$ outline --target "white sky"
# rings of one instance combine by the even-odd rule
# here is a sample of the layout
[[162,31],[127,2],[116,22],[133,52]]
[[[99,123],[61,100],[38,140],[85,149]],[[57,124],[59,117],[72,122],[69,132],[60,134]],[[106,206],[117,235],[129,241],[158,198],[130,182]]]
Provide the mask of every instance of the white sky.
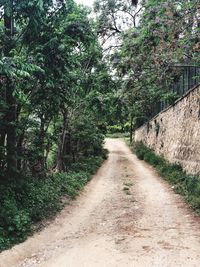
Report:
[[94,0],[75,0],[75,2],[78,2],[76,3],[86,5],[92,7],[94,2]]

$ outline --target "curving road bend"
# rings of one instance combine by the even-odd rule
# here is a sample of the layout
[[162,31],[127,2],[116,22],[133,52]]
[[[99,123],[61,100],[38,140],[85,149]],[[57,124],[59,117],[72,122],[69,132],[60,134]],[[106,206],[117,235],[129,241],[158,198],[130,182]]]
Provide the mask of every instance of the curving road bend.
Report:
[[137,159],[123,141],[119,139],[106,139],[106,147],[110,150],[109,158],[100,169],[78,198],[64,209],[55,219],[40,232],[35,234],[25,242],[0,254],[0,267],[123,267],[127,266],[132,267],[200,267],[200,220],[184,203],[180,196],[176,195],[167,183],[161,179],[149,165]]

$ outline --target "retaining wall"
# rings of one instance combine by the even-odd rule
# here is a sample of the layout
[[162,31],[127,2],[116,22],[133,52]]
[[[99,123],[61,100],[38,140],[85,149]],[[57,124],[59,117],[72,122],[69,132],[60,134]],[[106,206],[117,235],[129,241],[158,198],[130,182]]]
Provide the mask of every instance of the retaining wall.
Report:
[[196,174],[200,175],[200,85],[189,91],[182,97],[176,101],[174,105],[161,112],[151,120],[135,131],[135,141],[141,141],[156,152],[156,154],[160,155],[167,159],[170,162],[175,163],[179,163],[187,173]]

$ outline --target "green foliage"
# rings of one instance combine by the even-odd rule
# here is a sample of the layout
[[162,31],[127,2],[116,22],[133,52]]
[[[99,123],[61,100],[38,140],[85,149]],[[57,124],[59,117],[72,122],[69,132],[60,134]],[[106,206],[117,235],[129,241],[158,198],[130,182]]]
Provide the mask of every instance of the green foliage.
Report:
[[31,231],[33,223],[37,222],[60,209],[62,205],[60,199],[63,194],[73,199],[96,170],[106,156],[102,146],[104,137],[103,133],[104,118],[110,99],[111,86],[113,82],[103,58],[102,49],[99,44],[95,22],[91,18],[89,10],[85,7],[77,5],[73,0],[65,1],[36,0],[24,1],[1,1],[0,34],[0,186],[1,193],[0,198],[0,251],[24,239]]
[[106,136],[108,138],[122,138],[126,140],[130,140],[130,134],[128,133],[116,133],[110,134],[112,133],[107,133]]
[[116,133],[122,133],[123,131],[122,126],[120,125],[110,125],[112,126],[108,126],[107,129],[107,133],[111,134]]
[[[2,15],[0,19],[0,102],[0,168],[2,176],[12,170],[23,174],[30,173],[34,176],[45,176],[47,169],[56,169],[60,171],[66,171],[71,163],[78,160],[81,156],[97,155],[101,153],[103,140],[102,132],[109,103],[112,81],[102,55],[102,49],[99,45],[95,22],[89,17],[90,11],[85,7],[76,5],[73,0],[65,2],[61,1],[17,1],[13,0],[13,7],[11,1],[2,3],[1,7],[8,15],[9,24],[15,25],[15,32],[8,28],[6,17]],[[10,145],[6,146],[7,138]],[[13,13],[8,11],[13,9]]]
[[[143,118],[143,122],[148,120],[156,111],[157,104],[162,101],[172,104],[179,97],[178,93],[172,92],[172,87],[175,82],[181,73],[180,65],[194,65],[199,66],[200,55],[199,51],[199,39],[198,0],[186,1],[183,0],[179,1],[170,0],[156,1],[152,0],[144,1],[140,1],[139,10],[130,5],[130,1],[115,1],[106,0],[102,1],[96,1],[96,6],[100,31],[105,35],[105,31],[110,36],[117,36],[119,46],[113,50],[110,57],[111,63],[119,82],[119,90],[129,116],[136,118]],[[124,16],[126,12],[130,13],[136,21],[131,23],[128,14]],[[120,24],[120,29],[118,32],[120,20],[124,22]],[[136,123],[135,126],[142,125]]]
[[60,197],[65,196],[71,199],[75,198],[84,186],[91,178],[91,177],[101,165],[106,156],[106,150],[102,155],[102,156],[86,158],[78,163],[74,163],[71,168],[67,173],[62,172],[49,174],[46,178],[38,179],[30,176],[20,177],[17,182],[15,179],[10,180],[8,184],[0,185],[1,194],[0,199],[1,204],[0,215],[0,251],[1,251],[9,247],[13,244],[20,242],[26,238],[31,232],[33,223],[40,221],[48,216],[53,214],[62,208],[63,205]]
[[128,133],[130,130],[130,124],[131,123],[127,122],[121,125],[108,125],[107,128],[107,134],[123,133]]
[[182,195],[183,195],[186,200],[196,211],[196,212],[200,214],[200,178],[198,177],[186,174],[182,169],[180,165],[170,163],[161,157],[155,154],[155,152],[149,148],[144,145],[144,144],[140,142],[134,144],[133,149],[139,159],[144,160],[155,167],[159,174],[172,184],[174,185],[174,188],[176,192]]
[[102,135],[94,121],[94,119],[89,116],[85,114],[82,114],[78,116],[82,118],[80,119],[82,120],[76,120],[76,122],[74,122],[72,132],[71,131],[72,137],[72,142],[76,143],[79,147],[76,149],[80,150],[75,153],[80,153],[84,156],[94,155],[98,155],[101,154],[102,150],[102,143],[104,139],[104,136]]

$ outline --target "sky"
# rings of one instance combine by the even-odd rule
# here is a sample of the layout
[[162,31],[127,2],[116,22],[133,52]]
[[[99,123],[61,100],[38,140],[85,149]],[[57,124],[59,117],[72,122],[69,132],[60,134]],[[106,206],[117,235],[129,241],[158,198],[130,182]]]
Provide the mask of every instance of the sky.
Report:
[[75,2],[79,3],[77,4],[82,4],[92,7],[92,6],[94,2],[94,0],[75,0]]

